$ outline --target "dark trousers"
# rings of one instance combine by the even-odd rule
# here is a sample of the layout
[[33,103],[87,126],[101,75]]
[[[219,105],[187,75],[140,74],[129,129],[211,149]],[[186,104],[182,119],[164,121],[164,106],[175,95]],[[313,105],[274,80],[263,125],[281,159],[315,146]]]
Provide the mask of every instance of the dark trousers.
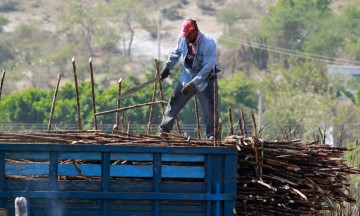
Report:
[[[169,101],[160,125],[160,132],[170,132],[173,128],[175,120],[178,115],[180,111],[193,96],[197,94],[201,107],[205,126],[205,130],[207,137],[214,136],[214,86],[217,81],[217,76],[211,77],[207,86],[204,91],[200,92],[197,90],[192,92],[188,95],[184,95],[181,91],[182,87],[183,87],[181,83],[177,82],[176,86]],[[217,109],[217,115],[219,118],[218,111],[219,109]],[[218,94],[216,91],[216,96],[218,99]],[[219,119],[217,118],[217,123]]]

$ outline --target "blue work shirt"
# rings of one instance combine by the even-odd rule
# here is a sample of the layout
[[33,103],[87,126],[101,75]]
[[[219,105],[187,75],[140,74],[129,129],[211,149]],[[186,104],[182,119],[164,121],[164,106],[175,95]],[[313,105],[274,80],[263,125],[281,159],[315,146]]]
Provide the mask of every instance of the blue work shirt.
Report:
[[216,56],[216,44],[214,40],[210,37],[204,33],[200,32],[200,37],[199,41],[197,45],[197,52],[193,62],[192,67],[188,66],[185,62],[186,57],[188,52],[188,48],[186,40],[184,37],[179,37],[177,44],[175,48],[169,56],[166,64],[168,68],[173,69],[176,64],[181,56],[184,61],[184,67],[183,71],[179,79],[183,86],[189,82],[193,83],[200,92],[201,92],[207,87],[209,79],[215,74]]

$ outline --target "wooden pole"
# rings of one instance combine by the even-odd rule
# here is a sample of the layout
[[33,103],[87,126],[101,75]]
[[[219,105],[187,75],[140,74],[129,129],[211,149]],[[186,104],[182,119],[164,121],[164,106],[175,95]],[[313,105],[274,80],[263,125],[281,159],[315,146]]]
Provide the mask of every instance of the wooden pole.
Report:
[[72,61],[74,77],[75,87],[77,103],[77,116],[78,130],[82,130],[82,126],[80,112],[80,105],[79,98],[78,85],[77,80],[76,69],[75,58],[73,57]]
[[[158,81],[159,83],[160,98],[163,102],[164,101],[164,97],[163,92],[161,81],[160,80]],[[156,68],[157,76],[161,75],[160,74],[160,62],[156,59],[155,58]],[[165,104],[161,104],[162,110],[162,115],[164,115],[165,109]]]
[[180,122],[177,116],[176,119],[176,124],[178,132],[180,135],[182,132],[180,126]]
[[243,132],[244,137],[247,137],[246,126],[245,116],[243,111],[241,108],[241,113],[242,123],[242,127],[244,131]]
[[94,129],[97,130],[97,121],[95,113],[96,113],[95,98],[94,83],[93,72],[92,59],[90,56],[89,60],[90,72],[91,78],[92,94],[92,103],[93,113],[94,125]]
[[230,131],[230,135],[234,135],[233,124],[232,113],[232,109],[230,106],[229,111],[229,121]]
[[201,139],[201,134],[200,121],[198,108],[197,99],[197,94],[194,95],[195,110],[196,114],[196,118],[197,128],[198,138]]
[[252,115],[253,129],[253,136],[256,137],[257,137],[257,127],[255,119],[255,116],[253,112],[252,111],[251,117]]
[[0,101],[1,99],[1,98],[3,86],[4,81],[5,77],[5,70],[3,70],[1,81],[0,86]]
[[[121,77],[118,82],[118,94],[117,107],[116,105],[117,109],[120,109],[121,105],[120,100],[122,99],[119,99],[120,94],[121,96],[122,82],[122,77]],[[119,130],[120,118],[120,111],[119,111],[117,112],[116,113],[116,123],[115,128],[116,126],[117,130]]]
[[58,77],[57,83],[53,97],[53,99],[50,113],[48,125],[48,131],[52,130],[51,129],[52,119],[55,106],[57,94],[58,92],[59,85],[61,78],[61,74],[59,74]]
[[218,90],[217,88],[218,88],[217,84],[217,80],[215,80],[214,83],[214,97],[213,95],[214,99],[214,147],[218,146],[217,145],[217,141],[219,137],[218,138],[219,134],[218,122],[217,118],[218,120],[217,112],[218,108],[217,110],[218,101],[217,94],[216,94]]
[[140,104],[138,104],[136,105],[123,108],[117,109],[101,112],[96,113],[95,115],[102,115],[116,112],[121,111],[123,111],[136,108],[140,107],[149,106],[162,103],[166,103],[163,101],[154,101],[156,102],[151,102]]
[[[146,134],[149,135],[150,135],[151,129],[152,120],[153,116],[153,107],[151,104],[150,107],[149,119],[148,121]],[[154,82],[154,86],[152,98],[152,102],[154,102],[156,100],[156,96],[157,86],[158,82]],[[155,77],[158,77],[159,73],[158,70],[156,70]],[[157,68],[157,62],[155,58],[155,64]]]

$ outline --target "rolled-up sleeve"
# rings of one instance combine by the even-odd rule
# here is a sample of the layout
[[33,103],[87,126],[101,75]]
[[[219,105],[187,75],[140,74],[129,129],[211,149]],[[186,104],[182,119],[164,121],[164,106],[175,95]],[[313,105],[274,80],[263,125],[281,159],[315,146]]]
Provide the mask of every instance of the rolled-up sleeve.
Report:
[[171,53],[168,58],[167,63],[166,63],[168,68],[173,69],[180,58],[182,54],[183,51],[182,51],[181,47],[182,39],[180,38],[179,37],[177,45]]

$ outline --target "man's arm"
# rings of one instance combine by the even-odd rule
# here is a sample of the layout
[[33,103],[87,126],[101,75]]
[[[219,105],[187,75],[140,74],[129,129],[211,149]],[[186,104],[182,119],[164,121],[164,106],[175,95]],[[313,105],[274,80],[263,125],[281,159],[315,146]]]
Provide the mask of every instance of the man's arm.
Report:
[[177,45],[174,49],[169,56],[165,65],[160,74],[161,78],[160,80],[162,81],[170,75],[170,70],[173,69],[176,64],[180,58],[182,53],[181,46],[181,38],[179,38]]

